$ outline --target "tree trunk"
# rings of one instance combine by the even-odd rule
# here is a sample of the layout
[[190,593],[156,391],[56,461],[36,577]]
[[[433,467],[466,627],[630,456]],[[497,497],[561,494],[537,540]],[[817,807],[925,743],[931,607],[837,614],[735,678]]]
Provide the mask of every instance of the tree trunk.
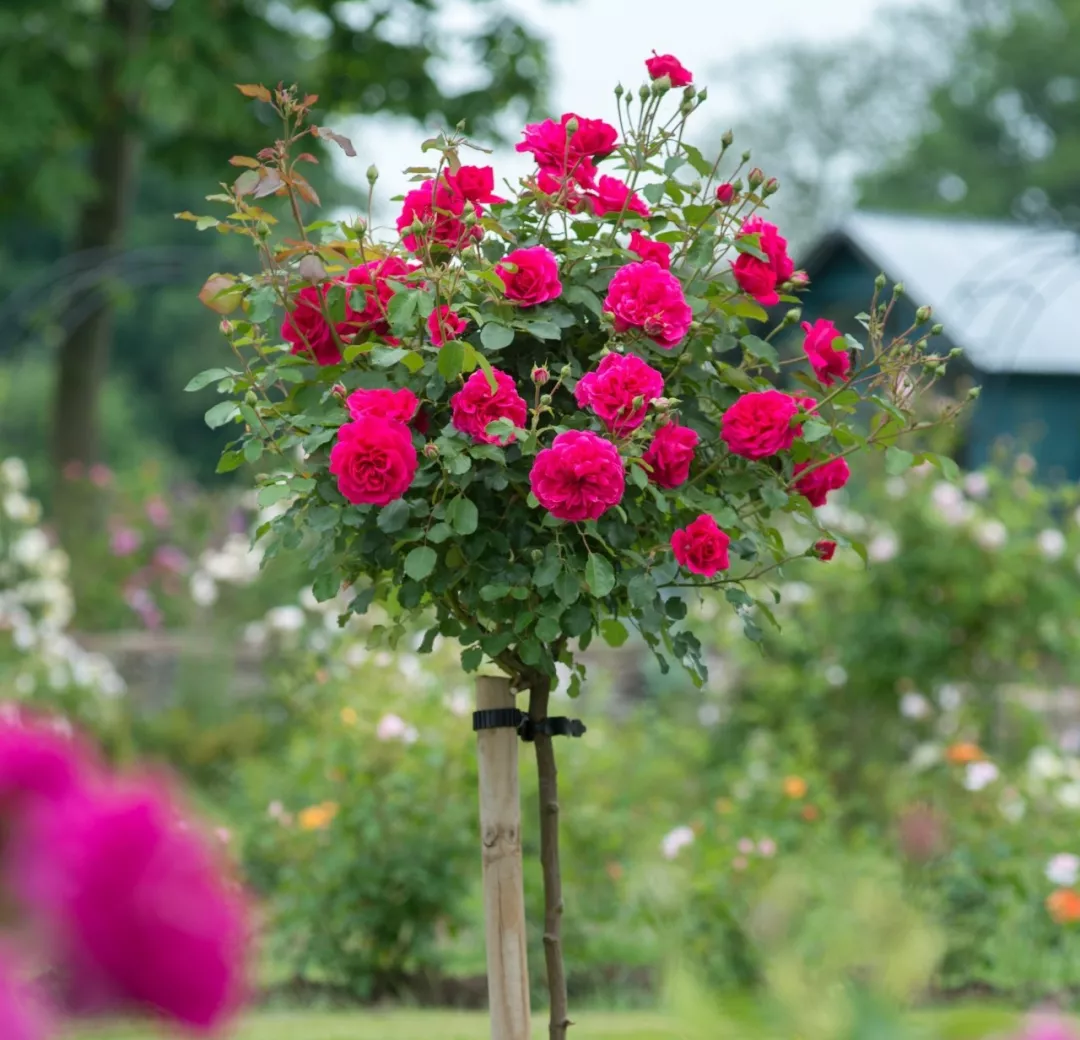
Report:
[[[75,251],[101,250],[103,266],[111,264],[113,254],[122,244],[129,205],[135,184],[137,139],[133,99],[125,95],[122,82],[126,64],[138,45],[145,28],[146,0],[104,0],[101,18],[107,31],[95,74],[101,104],[100,117],[87,159],[93,190],[79,217],[74,244]],[[100,460],[100,397],[107,369],[113,317],[108,285],[99,284],[90,289],[94,305],[74,327],[68,328],[59,353],[53,405],[52,444],[56,483],[56,517],[61,537],[69,549],[95,519],[92,501],[88,500],[89,482],[64,479],[65,468],[74,463],[84,468]],[[70,311],[85,311],[86,300],[70,300]]]
[[[536,734],[535,745],[539,783],[540,845],[545,907],[543,939],[550,1004],[549,1040],[565,1040],[569,1026],[567,989],[562,950],[561,927],[563,908],[559,851],[559,823],[558,778],[553,742],[550,736]],[[551,683],[546,677],[536,679],[530,687],[529,715],[534,722],[547,718]]]

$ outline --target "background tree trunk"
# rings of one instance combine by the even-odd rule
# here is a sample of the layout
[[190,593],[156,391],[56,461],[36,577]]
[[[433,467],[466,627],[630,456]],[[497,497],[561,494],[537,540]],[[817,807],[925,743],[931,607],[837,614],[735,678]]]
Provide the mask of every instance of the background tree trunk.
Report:
[[93,300],[75,299],[69,302],[70,311],[86,315],[69,329],[65,322],[66,336],[59,353],[53,406],[52,443],[56,482],[55,509],[60,537],[69,551],[78,536],[98,520],[87,482],[64,479],[64,470],[71,462],[87,467],[100,460],[101,444],[100,398],[107,370],[114,315],[108,285],[108,268],[121,246],[136,180],[138,136],[135,121],[135,100],[124,91],[124,72],[130,58],[137,50],[146,25],[146,0],[105,0],[101,14],[106,38],[95,73],[105,101],[87,159],[93,192],[79,216],[73,247],[75,251],[100,250],[103,278],[90,291]]

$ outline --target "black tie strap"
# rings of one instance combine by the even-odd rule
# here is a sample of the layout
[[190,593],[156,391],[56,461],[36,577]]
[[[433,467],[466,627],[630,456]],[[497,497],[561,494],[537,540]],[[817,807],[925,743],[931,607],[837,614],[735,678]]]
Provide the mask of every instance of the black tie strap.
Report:
[[580,720],[563,717],[550,717],[534,722],[527,713],[515,708],[479,710],[473,713],[473,727],[474,731],[498,728],[514,728],[523,741],[532,742],[537,735],[581,737],[586,731],[586,726]]

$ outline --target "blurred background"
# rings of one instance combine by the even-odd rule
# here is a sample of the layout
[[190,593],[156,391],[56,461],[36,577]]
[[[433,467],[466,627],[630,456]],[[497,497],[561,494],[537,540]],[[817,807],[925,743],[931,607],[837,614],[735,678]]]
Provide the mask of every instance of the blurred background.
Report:
[[[512,149],[525,120],[566,111],[612,119],[615,83],[637,90],[651,50],[676,54],[710,95],[697,146],[713,155],[726,128],[781,185],[772,213],[813,281],[805,312],[855,334],[878,272],[903,285],[906,309],[929,305],[965,358],[950,374],[952,390],[983,387],[964,424],[939,445],[962,467],[955,483],[921,470],[893,477],[864,460],[829,520],[861,547],[788,573],[777,620],[748,643],[725,602],[687,603],[687,619],[710,648],[712,678],[704,691],[659,670],[636,643],[593,655],[581,705],[590,733],[564,749],[566,943],[574,1001],[605,1009],[675,1007],[682,1035],[880,1037],[909,1026],[919,1035],[981,1036],[1012,1026],[1014,1011],[1047,1004],[1069,1009],[1080,986],[1080,384],[1080,0],[773,0],[761,6],[678,0],[7,0],[0,4],[0,466],[0,694],[61,712],[102,740],[117,760],[160,760],[189,782],[264,908],[259,989],[269,1006],[407,1003],[479,1007],[485,998],[470,697],[450,646],[425,656],[383,648],[378,617],[337,627],[338,603],[315,604],[302,558],[263,563],[250,535],[265,514],[245,491],[248,475],[215,473],[222,437],[204,425],[207,395],[181,392],[194,373],[224,361],[216,318],[196,300],[206,275],[251,263],[229,238],[173,220],[231,177],[227,159],[271,144],[275,131],[232,84],[294,82],[319,96],[317,121],[352,138],[357,157],[321,150],[315,186],[330,212],[367,212],[367,166],[379,166],[374,219],[386,224],[431,131],[463,121],[511,186],[530,164]],[[540,901],[534,829],[526,827],[527,892],[534,926]],[[717,1012],[713,995],[752,992],[769,998]],[[627,1016],[664,1035],[674,1019]]]

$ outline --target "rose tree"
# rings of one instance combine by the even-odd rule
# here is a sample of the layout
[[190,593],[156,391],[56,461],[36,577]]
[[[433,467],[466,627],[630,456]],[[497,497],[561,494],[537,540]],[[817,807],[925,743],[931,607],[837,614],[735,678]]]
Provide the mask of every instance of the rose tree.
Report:
[[[805,274],[794,270],[784,237],[761,213],[777,183],[730,156],[731,135],[709,156],[685,142],[687,123],[707,98],[676,58],[649,58],[650,81],[635,92],[616,88],[616,124],[573,114],[527,126],[517,150],[533,155],[536,169],[519,183],[497,188],[494,170],[462,160],[470,144],[459,132],[425,142],[430,165],[410,170],[415,186],[400,201],[395,231],[372,227],[371,200],[378,173],[369,169],[368,219],[339,224],[310,215],[319,200],[302,173],[316,139],[350,143],[310,121],[314,99],[286,89],[239,88],[274,109],[284,128],[281,138],[254,157],[233,157],[243,172],[214,199],[227,207],[222,218],[181,216],[250,239],[261,261],[258,273],[211,276],[201,297],[219,315],[236,362],[194,377],[189,390],[214,384],[227,398],[206,413],[210,426],[236,428],[219,469],[259,463],[260,502],[288,504],[261,532],[268,553],[301,548],[310,560],[317,599],[349,591],[347,615],[381,603],[388,619],[374,637],[391,645],[420,625],[425,650],[440,636],[459,640],[465,671],[492,662],[529,694],[529,714],[543,720],[558,663],[570,669],[570,693],[576,695],[585,671],[575,655],[598,636],[616,647],[635,629],[667,668],[676,660],[701,684],[706,678],[699,641],[682,627],[686,590],[722,589],[754,640],[786,563],[853,543],[823,530],[813,510],[849,479],[848,457],[864,447],[884,451],[892,473],[928,457],[898,447],[899,437],[925,427],[912,410],[915,393],[939,377],[947,359],[931,353],[928,311],[898,338],[883,331],[901,289],[883,295],[884,278],[862,323],[865,342],[843,336],[829,321],[806,326],[802,348],[782,357],[773,341],[783,328],[796,333]],[[568,1025],[560,948],[555,769],[550,737],[536,739],[542,791],[542,843],[547,904],[545,927],[554,1037]],[[775,322],[764,308],[790,305]]]

